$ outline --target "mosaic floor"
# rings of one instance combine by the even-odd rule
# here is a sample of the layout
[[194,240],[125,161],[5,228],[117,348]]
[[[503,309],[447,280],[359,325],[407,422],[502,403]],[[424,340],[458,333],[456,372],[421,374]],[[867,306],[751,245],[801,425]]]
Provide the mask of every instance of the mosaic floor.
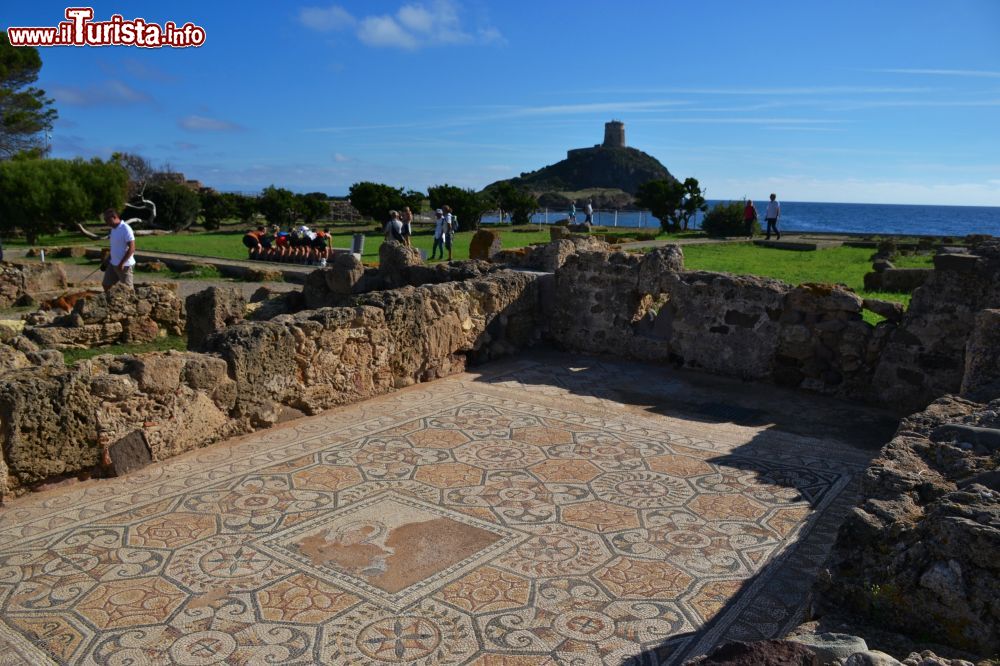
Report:
[[0,645],[0,664],[519,664],[677,663],[725,638],[759,638],[796,624],[807,586],[851,500],[852,482],[871,454],[830,438],[790,434],[765,424],[737,425],[720,418],[692,420],[663,415],[620,399],[624,390],[669,395],[687,391],[682,380],[659,369],[554,356],[554,360],[519,360],[420,386],[193,453],[130,475],[22,498],[0,509]]

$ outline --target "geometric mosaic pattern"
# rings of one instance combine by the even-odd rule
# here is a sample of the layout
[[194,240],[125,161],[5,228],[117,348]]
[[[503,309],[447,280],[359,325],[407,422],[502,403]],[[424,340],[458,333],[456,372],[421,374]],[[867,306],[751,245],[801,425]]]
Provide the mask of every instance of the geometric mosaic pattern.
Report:
[[[724,637],[745,636],[747,626],[766,634],[791,622],[802,599],[802,581],[825,553],[813,543],[827,541],[850,499],[849,485],[865,458],[830,441],[818,452],[801,438],[750,428],[631,413],[607,398],[565,388],[571,370],[557,365],[514,363],[503,373],[458,376],[310,418],[147,468],[128,477],[22,498],[0,513],[0,643],[7,643],[0,663],[149,664],[280,663],[452,664],[671,663]],[[608,369],[620,375],[625,363]]]

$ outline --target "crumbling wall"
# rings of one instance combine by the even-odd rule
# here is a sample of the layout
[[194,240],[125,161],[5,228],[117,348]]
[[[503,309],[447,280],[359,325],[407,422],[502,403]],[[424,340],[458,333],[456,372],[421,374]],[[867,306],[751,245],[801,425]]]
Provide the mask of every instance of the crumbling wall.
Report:
[[1000,399],[986,405],[948,395],[902,421],[896,435],[864,473],[862,480],[862,500],[840,527],[828,571],[820,580],[816,607],[820,615],[831,613],[852,616],[855,624],[888,628],[916,637],[924,637],[987,657],[1000,651],[1000,496]]
[[935,257],[935,269],[922,286],[916,290],[899,326],[889,336],[873,378],[876,401],[896,406],[905,413],[920,409],[936,398],[949,393],[958,393],[962,388],[966,348],[980,312],[986,309],[1000,308],[1000,240],[991,240],[974,245],[967,254],[940,254]]
[[411,384],[462,371],[468,360],[486,360],[514,352],[541,339],[543,323],[539,317],[537,275],[501,270],[482,279],[366,294],[354,307],[328,308],[277,317],[268,321],[246,321],[210,335],[203,346],[212,353],[174,352],[115,357],[106,355],[71,366],[27,367],[0,375],[0,498],[20,493],[46,481],[68,476],[109,474],[120,465],[114,460],[117,443],[139,430],[153,460],[159,460],[276,422],[287,407],[313,414],[331,406],[356,402]]
[[57,263],[37,263],[19,264],[0,262],[0,308],[8,308],[26,299],[37,300],[65,289],[68,284],[66,275],[62,266]]
[[70,313],[62,314],[39,312],[29,316],[24,335],[43,347],[52,349],[85,348],[123,343],[149,342],[166,333],[177,335],[183,334],[185,323],[184,304],[177,295],[177,283],[137,284],[133,290],[124,285],[115,285],[109,292],[92,295],[77,301]]

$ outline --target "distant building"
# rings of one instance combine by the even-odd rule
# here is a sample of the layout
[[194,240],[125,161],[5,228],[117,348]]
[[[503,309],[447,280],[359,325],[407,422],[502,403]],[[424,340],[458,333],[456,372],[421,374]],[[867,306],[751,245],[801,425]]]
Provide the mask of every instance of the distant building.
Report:
[[625,126],[623,122],[618,120],[613,120],[605,123],[604,140],[602,144],[595,144],[593,148],[587,148],[571,149],[567,151],[567,157],[571,157],[579,154],[585,151],[589,151],[595,148],[626,148],[627,146],[625,135]]
[[625,136],[625,127],[623,121],[613,120],[605,124],[605,129],[603,146],[613,148],[624,148],[627,146]]

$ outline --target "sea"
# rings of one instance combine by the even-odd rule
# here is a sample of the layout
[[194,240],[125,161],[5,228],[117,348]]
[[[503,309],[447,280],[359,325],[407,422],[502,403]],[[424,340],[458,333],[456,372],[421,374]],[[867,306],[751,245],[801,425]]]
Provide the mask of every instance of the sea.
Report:
[[[887,235],[924,235],[962,237],[969,234],[987,234],[1000,236],[1000,207],[840,203],[782,201],[779,228],[784,232],[839,233]],[[595,210],[594,225],[612,227],[616,226],[634,228],[659,227],[659,221],[647,211],[629,211]],[[536,224],[550,224],[567,218],[568,210],[548,209],[535,214],[531,221]],[[499,219],[497,214],[483,216],[482,223],[496,223]],[[766,201],[756,201],[761,218],[766,207]],[[700,227],[701,213],[689,225],[696,229]],[[582,222],[585,216],[578,208],[577,220]],[[721,202],[708,201],[709,207]]]

